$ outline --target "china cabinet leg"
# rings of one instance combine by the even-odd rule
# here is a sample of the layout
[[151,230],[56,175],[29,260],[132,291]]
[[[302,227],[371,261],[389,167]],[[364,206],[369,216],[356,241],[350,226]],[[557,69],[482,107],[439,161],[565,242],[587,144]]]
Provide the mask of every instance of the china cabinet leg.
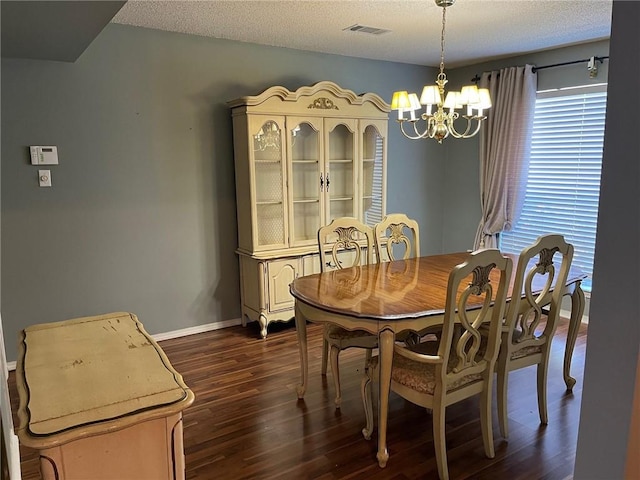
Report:
[[267,329],[268,321],[267,317],[264,312],[261,312],[259,316],[258,321],[260,325],[260,331],[261,337],[262,339],[266,339],[267,335]]

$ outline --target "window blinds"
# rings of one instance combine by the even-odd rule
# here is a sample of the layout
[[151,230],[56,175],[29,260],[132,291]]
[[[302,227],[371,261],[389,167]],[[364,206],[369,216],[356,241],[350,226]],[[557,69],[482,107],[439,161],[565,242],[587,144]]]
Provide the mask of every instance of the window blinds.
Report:
[[[536,101],[530,164],[524,204],[520,218],[512,231],[504,231],[500,237],[500,246],[505,252],[518,253],[533,242],[539,235],[547,233],[559,233],[564,235],[566,240],[574,245],[573,264],[592,276],[597,220],[606,105],[606,85],[596,89],[590,88],[557,92],[540,92]],[[583,281],[583,289],[591,291],[591,277]]]

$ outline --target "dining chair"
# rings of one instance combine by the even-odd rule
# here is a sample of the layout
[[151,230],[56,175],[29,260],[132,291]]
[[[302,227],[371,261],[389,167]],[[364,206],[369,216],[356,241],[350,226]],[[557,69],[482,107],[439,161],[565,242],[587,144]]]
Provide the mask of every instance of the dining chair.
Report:
[[520,253],[513,284],[513,292],[519,291],[524,295],[513,295],[508,307],[502,334],[501,345],[496,367],[497,375],[497,392],[498,414],[501,434],[504,438],[508,438],[508,383],[510,371],[530,366],[537,365],[537,392],[539,416],[542,424],[548,424],[547,403],[547,376],[552,340],[557,326],[563,293],[573,256],[573,246],[565,241],[562,235],[550,234],[538,237],[535,242]]
[[[341,217],[335,219],[328,225],[321,227],[318,231],[318,242],[321,272],[360,265],[373,263],[373,229],[367,225],[352,217]],[[322,364],[322,374],[326,376],[328,359],[330,359],[336,394],[335,401],[336,408],[340,408],[341,402],[341,393],[339,367],[339,354],[342,350],[353,347],[366,349],[365,369],[371,356],[372,349],[377,347],[377,336],[362,330],[355,330],[351,331],[338,326],[327,323],[324,328],[323,337]]]
[[406,259],[420,256],[419,233],[419,227],[417,221],[411,219],[402,213],[387,214],[374,228],[375,236],[376,255],[379,261],[396,260],[396,257]]
[[[503,257],[497,249],[488,249],[471,253],[466,261],[453,268],[448,277],[447,295],[443,319],[442,333],[437,344],[426,342],[411,348],[395,343],[391,375],[391,391],[416,404],[432,410],[434,446],[439,477],[444,480],[448,478],[445,430],[445,411],[448,406],[475,395],[480,395],[480,416],[485,455],[490,458],[495,456],[492,429],[492,396],[495,364],[499,349],[501,328],[503,323],[507,288],[512,268],[511,258]],[[373,429],[373,417],[371,391],[372,379],[376,379],[379,367],[378,356],[373,356],[362,382],[361,391],[365,410],[366,424],[362,435],[370,440]],[[459,324],[459,334],[454,335],[454,328]],[[488,329],[480,329],[482,324],[489,324]]]
[[[420,248],[419,225],[417,221],[410,218],[404,213],[393,213],[387,215],[378,223],[374,226],[376,254],[378,262],[389,261],[393,261],[397,259],[404,259],[420,257]],[[417,344],[421,342],[423,337],[431,334],[436,336],[440,334],[441,326],[431,326],[419,332],[405,332],[397,336],[397,340],[405,342],[409,346]]]

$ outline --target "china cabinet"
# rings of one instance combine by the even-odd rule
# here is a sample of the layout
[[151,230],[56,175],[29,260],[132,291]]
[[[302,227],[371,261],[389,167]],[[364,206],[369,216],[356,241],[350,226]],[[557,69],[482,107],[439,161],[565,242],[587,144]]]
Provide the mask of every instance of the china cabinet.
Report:
[[386,179],[387,123],[389,107],[378,95],[371,93],[358,95],[328,80],[291,91],[281,86],[274,86],[255,96],[243,97],[228,103],[232,111],[236,184],[238,233],[243,326],[247,320],[260,322],[261,336],[266,339],[268,323],[275,321],[288,321],[293,317],[294,300],[289,291],[289,285],[297,276],[320,272],[317,242],[317,229],[337,217],[352,216],[371,226],[380,221],[385,214]]

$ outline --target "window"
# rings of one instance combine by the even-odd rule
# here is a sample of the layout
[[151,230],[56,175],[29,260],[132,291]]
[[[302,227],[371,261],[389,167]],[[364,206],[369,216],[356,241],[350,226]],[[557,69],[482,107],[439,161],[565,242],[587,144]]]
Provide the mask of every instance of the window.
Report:
[[595,244],[606,105],[606,84],[567,90],[539,92],[536,102],[530,163],[525,198],[521,216],[512,230],[503,232],[500,236],[500,248],[506,252],[518,253],[533,242],[541,233],[559,233],[564,235],[566,240],[574,245],[573,263],[591,276],[583,282],[584,291],[590,291]]

